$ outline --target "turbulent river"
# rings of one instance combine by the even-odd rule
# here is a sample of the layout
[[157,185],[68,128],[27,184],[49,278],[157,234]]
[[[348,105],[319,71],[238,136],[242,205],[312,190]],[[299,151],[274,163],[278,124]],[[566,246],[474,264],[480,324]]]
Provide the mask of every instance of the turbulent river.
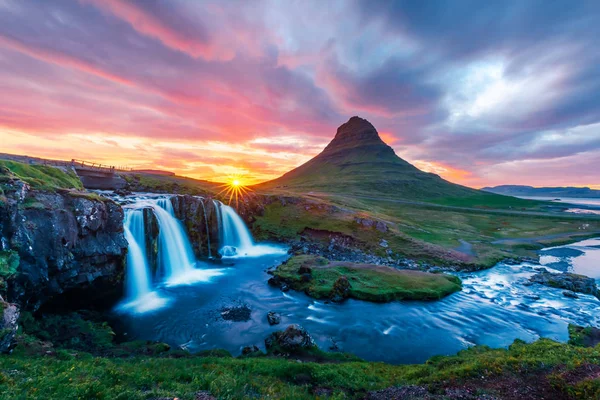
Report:
[[[436,302],[398,302],[379,304],[350,300],[342,304],[326,304],[294,291],[284,293],[267,285],[268,275],[266,270],[285,260],[286,255],[267,255],[230,258],[210,280],[189,285],[165,286],[156,289],[157,295],[170,301],[165,307],[150,312],[119,315],[128,339],[144,339],[161,341],[196,351],[222,347],[237,356],[242,347],[255,344],[264,349],[264,339],[272,332],[293,323],[301,324],[308,330],[322,349],[328,349],[335,342],[341,351],[350,352],[368,360],[395,363],[420,363],[435,355],[448,355],[474,345],[506,347],[516,339],[531,341],[544,337],[560,341],[568,340],[567,323],[586,325],[600,323],[600,301],[592,296],[580,295],[578,299],[564,298],[563,290],[528,284],[528,278],[543,266],[531,264],[509,265],[500,264],[488,270],[475,273],[459,274],[465,284],[462,291]],[[600,279],[600,238],[542,251],[541,262],[548,270],[573,271]],[[246,304],[251,309],[250,320],[243,322],[235,322],[222,319],[222,309]],[[282,314],[281,326],[269,326],[266,316],[268,311],[276,311]]]

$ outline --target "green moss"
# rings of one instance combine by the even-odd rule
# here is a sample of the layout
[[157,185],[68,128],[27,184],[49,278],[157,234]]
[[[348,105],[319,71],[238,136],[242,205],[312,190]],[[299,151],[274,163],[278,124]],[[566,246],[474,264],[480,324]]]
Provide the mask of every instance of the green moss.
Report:
[[88,199],[88,200],[104,202],[110,202],[114,201],[110,199],[93,192],[73,191],[69,191],[67,194],[72,197]]
[[71,189],[83,189],[83,186],[78,176],[72,171],[66,172],[58,168],[42,165],[33,165],[12,161],[0,160],[0,176],[9,177],[14,177],[22,180],[28,183],[32,188],[42,190]]
[[115,335],[110,326],[105,322],[84,319],[79,313],[72,313],[63,315],[59,314],[44,315],[36,319],[28,312],[22,312],[20,320],[20,324],[24,333],[33,336],[43,341],[51,342],[58,347],[100,354],[108,351],[114,347],[113,340]]
[[[462,289],[459,277],[443,274],[434,274],[417,271],[401,270],[386,267],[340,262],[329,263],[325,265],[322,257],[304,255],[294,257],[274,270],[274,275],[289,284],[293,289],[304,292],[310,296],[319,299],[330,298],[336,281],[344,275],[350,283],[349,297],[360,300],[379,302],[387,302],[397,300],[436,300]],[[300,267],[307,267],[313,269],[309,277],[298,273]]]
[[11,276],[17,272],[20,260],[18,253],[14,251],[0,251],[0,278],[7,278]]
[[23,202],[18,205],[22,209],[39,209],[41,210],[46,208],[45,205],[40,202],[36,199],[32,197],[28,197],[30,198],[26,198]]
[[600,329],[591,326],[585,327],[569,324],[568,328],[569,334],[569,344],[580,347],[593,347],[600,343]]

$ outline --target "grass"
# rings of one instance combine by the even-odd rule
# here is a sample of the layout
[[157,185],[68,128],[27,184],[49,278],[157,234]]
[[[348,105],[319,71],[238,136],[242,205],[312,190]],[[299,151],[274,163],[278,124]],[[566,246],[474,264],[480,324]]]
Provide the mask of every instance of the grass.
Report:
[[[461,209],[431,204],[411,204],[341,196],[306,196],[295,204],[275,202],[266,206],[264,214],[256,218],[253,230],[259,239],[294,240],[312,230],[320,230],[333,234],[341,234],[353,239],[356,247],[383,256],[385,251],[377,245],[383,239],[388,241],[390,250],[405,257],[443,265],[460,265],[468,269],[489,268],[505,258],[536,257],[536,251],[548,245],[565,244],[597,235],[600,230],[600,219],[540,212],[532,213],[511,210],[503,211],[480,209]],[[387,222],[389,232],[380,232],[374,229],[365,229],[354,222],[356,216]],[[457,252],[463,241],[471,245],[471,254]]]
[[[350,283],[349,298],[377,302],[387,302],[397,300],[436,300],[461,290],[461,280],[454,276],[443,274],[434,274],[417,271],[401,270],[379,266],[339,262],[331,262],[321,257],[306,255],[293,257],[274,271],[274,275],[290,285],[293,289],[304,292],[310,296],[319,299],[326,299],[331,297],[335,282],[344,275]],[[311,269],[312,278],[308,281],[298,272],[301,267]]]
[[78,176],[72,171],[67,172],[55,167],[40,165],[33,165],[17,162],[4,160],[0,160],[0,176],[7,178],[17,178],[29,184],[33,189],[42,190],[54,191],[58,189],[75,189],[82,190],[83,186]]
[[196,195],[205,195],[213,193],[220,185],[217,183],[178,176],[169,176],[149,174],[139,173],[123,173],[119,175],[127,181],[134,191],[142,191],[162,193],[170,193]]
[[333,399],[350,398],[362,398],[366,392],[398,385],[419,384],[434,388],[471,385],[484,392],[493,393],[485,384],[495,384],[509,378],[519,379],[535,376],[536,380],[528,384],[539,385],[546,381],[557,394],[569,395],[573,398],[596,398],[600,393],[598,377],[591,374],[568,380],[569,373],[600,362],[600,348],[580,348],[543,339],[531,344],[517,341],[508,349],[492,349],[485,347],[475,347],[450,357],[435,357],[425,364],[396,366],[369,362],[305,363],[278,358],[249,358],[245,359],[205,357],[145,357],[115,358],[93,357],[88,354],[71,351],[57,351],[48,356],[15,354],[0,356],[0,391],[6,399],[125,399],[130,400],[162,397],[192,400],[198,391],[207,390],[220,399],[263,398],[314,399],[313,388],[329,388]]

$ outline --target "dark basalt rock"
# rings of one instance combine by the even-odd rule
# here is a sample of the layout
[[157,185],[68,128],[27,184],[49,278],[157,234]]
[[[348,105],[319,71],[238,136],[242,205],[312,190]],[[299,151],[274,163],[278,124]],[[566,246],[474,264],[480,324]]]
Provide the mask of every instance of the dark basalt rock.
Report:
[[349,281],[346,276],[340,276],[334,283],[330,297],[331,301],[336,302],[342,302],[348,298],[351,286]]
[[[32,190],[24,182],[17,180],[4,185],[5,202],[0,202],[0,250],[18,253],[20,261],[16,272],[7,279],[7,300],[29,310],[35,311],[48,300],[73,290],[85,289],[77,299],[80,306],[93,297],[97,306],[108,305],[107,292],[121,290],[127,244],[123,234],[123,209],[115,203],[84,192],[61,191],[51,192]],[[101,297],[95,297],[101,292]]]
[[223,308],[220,313],[221,316],[224,320],[236,322],[242,322],[250,320],[251,314],[251,309],[245,305],[240,306]]
[[310,335],[304,328],[299,325],[294,324],[287,327],[285,331],[278,331],[271,334],[265,341],[267,351],[278,350],[293,352],[305,349],[316,347],[316,344]]
[[530,278],[530,282],[541,284],[546,286],[564,289],[573,292],[593,295],[600,298],[600,293],[597,287],[595,280],[586,276],[569,273],[551,273],[543,269],[540,272]]
[[273,311],[271,311],[267,313],[267,319],[270,325],[276,325],[280,323],[281,321],[281,315]]
[[0,295],[0,353],[8,353],[12,349],[17,332],[20,313],[19,307],[16,304],[6,303]]
[[255,345],[251,345],[253,346],[247,346],[242,349],[242,355],[246,356],[259,353],[261,352],[259,348]]

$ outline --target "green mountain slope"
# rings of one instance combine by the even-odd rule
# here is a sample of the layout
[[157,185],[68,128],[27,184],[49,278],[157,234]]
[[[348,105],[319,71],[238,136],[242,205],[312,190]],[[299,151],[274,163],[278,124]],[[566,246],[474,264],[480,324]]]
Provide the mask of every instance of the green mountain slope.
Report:
[[403,199],[408,200],[458,204],[451,199],[463,199],[466,205],[512,202],[511,198],[487,193],[448,182],[437,175],[424,172],[397,156],[392,148],[383,142],[374,126],[366,120],[355,116],[338,128],[336,135],[323,152],[306,163],[277,179],[258,185],[259,189],[276,189],[295,192],[317,192]]

